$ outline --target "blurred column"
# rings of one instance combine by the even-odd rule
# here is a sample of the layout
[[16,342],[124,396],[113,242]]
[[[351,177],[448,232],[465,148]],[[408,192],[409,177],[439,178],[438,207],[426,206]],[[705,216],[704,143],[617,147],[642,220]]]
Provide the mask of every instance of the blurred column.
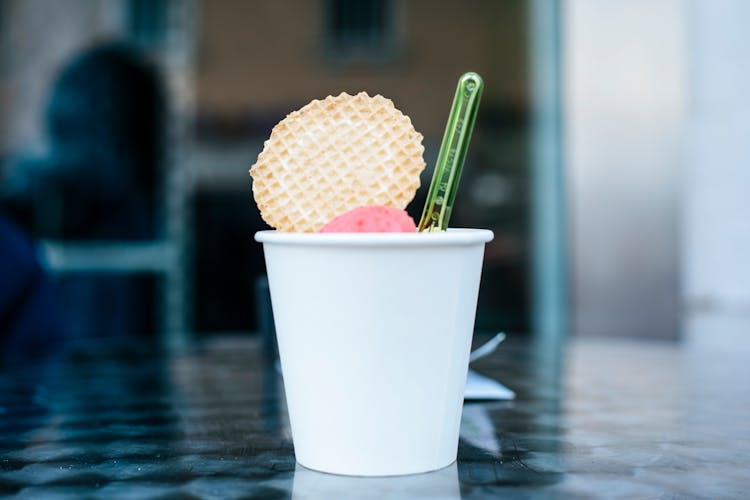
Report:
[[168,0],[164,6],[166,17],[162,42],[152,49],[159,57],[171,99],[170,103],[167,133],[168,141],[166,160],[164,204],[165,238],[174,249],[175,256],[165,276],[162,298],[162,339],[167,345],[179,347],[191,338],[194,332],[193,317],[193,300],[194,270],[193,262],[194,246],[192,198],[194,188],[193,181],[186,169],[190,148],[191,128],[195,106],[194,85],[194,73],[197,62],[199,4],[198,0]]
[[530,5],[530,59],[532,95],[532,118],[531,141],[532,169],[531,177],[532,255],[532,328],[538,339],[555,341],[564,337],[568,326],[567,312],[566,245],[565,229],[566,211],[564,198],[565,190],[561,145],[560,40],[560,10],[558,1],[533,0]]
[[678,208],[679,168],[686,96],[686,64],[684,24],[686,3],[680,0],[569,0],[563,4],[563,72],[566,172],[569,193],[572,309],[572,328],[575,333],[591,335],[624,335],[675,339],[679,330],[679,283]]

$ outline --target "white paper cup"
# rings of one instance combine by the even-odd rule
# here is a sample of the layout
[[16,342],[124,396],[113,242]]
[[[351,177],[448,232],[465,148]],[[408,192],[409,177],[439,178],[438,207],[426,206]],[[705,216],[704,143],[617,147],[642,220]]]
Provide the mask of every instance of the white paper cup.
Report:
[[426,472],[446,467],[456,460],[461,410],[485,243],[493,238],[491,230],[457,229],[442,233],[284,233],[261,230],[254,237],[263,244],[296,460],[309,469],[338,474],[372,476],[395,475]]

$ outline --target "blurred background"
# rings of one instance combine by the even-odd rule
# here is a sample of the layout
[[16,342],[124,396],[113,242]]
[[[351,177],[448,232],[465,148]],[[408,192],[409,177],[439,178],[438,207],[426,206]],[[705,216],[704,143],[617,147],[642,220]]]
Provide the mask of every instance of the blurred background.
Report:
[[0,0],[0,214],[33,243],[43,268],[48,270],[64,330],[72,337],[159,335],[174,341],[189,335],[257,331],[263,323],[263,259],[252,233],[265,227],[252,200],[248,172],[272,127],[289,112],[325,95],[364,90],[391,98],[425,136],[427,170],[410,212],[419,218],[458,77],[469,69],[483,75],[486,87],[451,225],[494,229],[496,238],[487,248],[476,327],[555,338],[571,334],[679,339],[690,317],[720,313],[750,321],[750,55],[750,3],[739,0],[492,1],[362,0],[65,0]]

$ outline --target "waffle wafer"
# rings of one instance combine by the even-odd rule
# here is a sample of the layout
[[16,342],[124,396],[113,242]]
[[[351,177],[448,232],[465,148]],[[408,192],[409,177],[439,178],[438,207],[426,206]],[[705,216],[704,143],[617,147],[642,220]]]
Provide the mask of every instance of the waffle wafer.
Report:
[[344,93],[321,100],[315,100],[289,115],[275,126],[256,162],[250,170],[253,181],[253,194],[263,219],[278,231],[291,232],[314,232],[338,215],[363,205],[380,205],[404,209],[413,198],[420,183],[419,177],[424,168],[422,135],[415,130],[409,118],[396,109],[391,101],[379,95],[372,97],[362,92],[354,96]]

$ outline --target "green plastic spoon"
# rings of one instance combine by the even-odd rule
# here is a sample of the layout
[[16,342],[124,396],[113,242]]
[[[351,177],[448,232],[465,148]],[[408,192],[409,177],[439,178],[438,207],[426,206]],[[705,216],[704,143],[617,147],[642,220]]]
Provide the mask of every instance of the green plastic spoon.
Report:
[[482,79],[477,73],[467,72],[460,77],[439,153],[424,209],[418,227],[418,231],[443,231],[447,229],[468,147],[476,116],[484,84]]

